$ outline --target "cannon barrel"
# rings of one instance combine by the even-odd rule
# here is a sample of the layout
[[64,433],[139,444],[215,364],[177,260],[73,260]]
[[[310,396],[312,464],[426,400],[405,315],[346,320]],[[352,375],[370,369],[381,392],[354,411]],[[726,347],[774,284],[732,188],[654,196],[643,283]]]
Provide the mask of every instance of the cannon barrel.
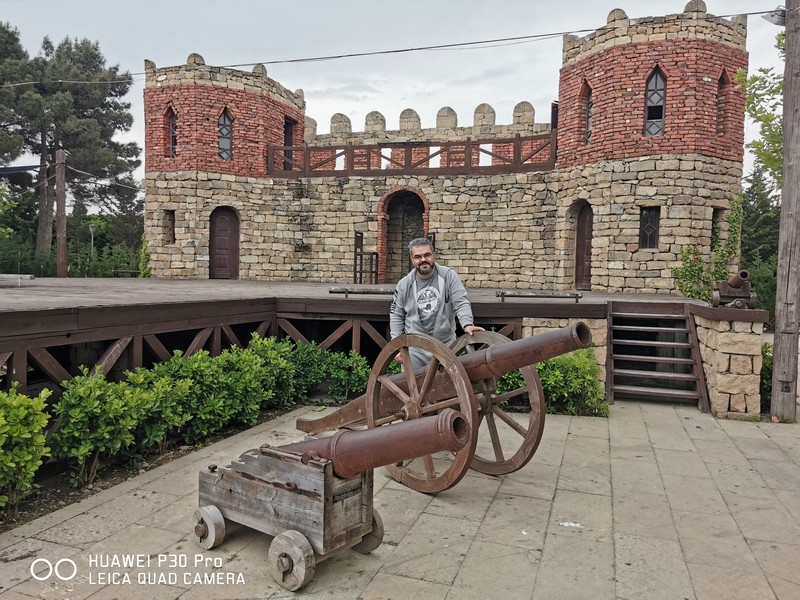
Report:
[[502,344],[459,357],[460,361],[472,382],[494,377],[499,377],[511,371],[543,361],[590,345],[592,337],[589,328],[581,321],[568,327],[543,333]]
[[[498,345],[457,357],[465,368],[469,381],[476,382],[501,375],[578,349],[589,347],[591,343],[591,332],[584,322],[577,322],[569,326]],[[329,415],[316,419],[299,418],[296,422],[296,426],[299,430],[311,433],[333,430],[364,419],[366,415],[366,395],[362,395]],[[429,402],[435,402],[453,395],[452,382],[442,373],[437,373],[429,392]],[[380,394],[385,403],[382,412],[393,412],[400,408],[396,406],[396,399],[383,389]],[[390,376],[391,381],[404,391],[408,391],[406,377],[403,373]],[[414,374],[419,386],[424,378],[426,369],[424,368]]]
[[311,458],[323,458],[331,461],[334,473],[340,478],[352,478],[367,470],[416,458],[447,450],[455,453],[468,443],[472,435],[470,426],[462,414],[449,408],[436,415],[393,424],[385,427],[355,431],[341,430],[332,436],[281,446],[277,450],[304,455],[303,460]]

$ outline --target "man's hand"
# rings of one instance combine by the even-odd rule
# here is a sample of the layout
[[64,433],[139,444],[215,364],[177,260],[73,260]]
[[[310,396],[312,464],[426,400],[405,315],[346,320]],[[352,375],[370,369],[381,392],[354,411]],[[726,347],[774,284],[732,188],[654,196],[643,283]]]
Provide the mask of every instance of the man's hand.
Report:
[[485,331],[485,329],[479,326],[471,325],[464,328],[465,333],[469,334],[467,335],[472,335],[476,332],[483,331]]

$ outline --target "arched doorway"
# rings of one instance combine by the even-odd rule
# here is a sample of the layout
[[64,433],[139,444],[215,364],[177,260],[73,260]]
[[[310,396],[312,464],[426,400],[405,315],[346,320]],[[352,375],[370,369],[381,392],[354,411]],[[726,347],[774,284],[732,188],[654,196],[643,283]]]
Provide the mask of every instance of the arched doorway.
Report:
[[591,290],[593,218],[593,212],[590,204],[584,203],[580,208],[578,212],[576,221],[575,250],[575,288],[578,290]]
[[388,198],[385,205],[386,218],[384,222],[386,227],[385,268],[383,281],[391,283],[397,281],[410,270],[407,248],[410,241],[425,235],[425,206],[420,196],[410,190],[400,190]]
[[209,279],[238,279],[239,275],[239,219],[237,213],[231,207],[220,207],[211,212],[210,225],[210,250]]

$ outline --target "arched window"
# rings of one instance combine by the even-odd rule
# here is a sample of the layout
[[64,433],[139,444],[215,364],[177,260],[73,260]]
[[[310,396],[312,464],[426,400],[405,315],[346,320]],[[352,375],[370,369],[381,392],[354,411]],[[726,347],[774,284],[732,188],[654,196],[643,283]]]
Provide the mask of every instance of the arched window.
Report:
[[581,86],[580,95],[580,100],[584,118],[584,127],[583,144],[590,144],[592,134],[593,118],[593,102],[592,89],[585,80]]
[[664,131],[665,113],[666,79],[660,69],[656,68],[648,79],[646,85],[645,120],[644,135],[649,136],[654,136],[663,135]]
[[232,119],[227,109],[224,109],[218,120],[219,132],[219,158],[223,160],[232,160],[232,130],[233,124]]
[[177,153],[177,146],[178,142],[177,137],[177,115],[172,106],[169,106],[165,114],[165,126],[166,134],[166,156],[172,158],[176,157]]

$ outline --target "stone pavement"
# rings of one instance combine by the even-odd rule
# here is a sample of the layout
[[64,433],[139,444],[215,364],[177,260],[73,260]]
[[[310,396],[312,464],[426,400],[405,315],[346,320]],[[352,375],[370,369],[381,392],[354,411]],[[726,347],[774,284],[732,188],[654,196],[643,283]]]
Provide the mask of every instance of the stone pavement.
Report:
[[0,599],[173,599],[318,598],[352,600],[585,599],[656,600],[799,599],[800,591],[800,425],[716,420],[693,407],[618,401],[608,419],[548,415],[542,442],[532,461],[517,473],[495,478],[470,471],[455,488],[431,497],[405,488],[375,471],[375,503],[387,530],[383,544],[367,556],[349,550],[318,564],[315,578],[297,594],[281,589],[263,569],[270,537],[232,523],[222,546],[203,552],[191,536],[191,516],[197,504],[198,471],[211,463],[225,464],[246,450],[266,442],[277,446],[299,438],[293,420],[312,409],[305,408],[186,456],[0,536]]

